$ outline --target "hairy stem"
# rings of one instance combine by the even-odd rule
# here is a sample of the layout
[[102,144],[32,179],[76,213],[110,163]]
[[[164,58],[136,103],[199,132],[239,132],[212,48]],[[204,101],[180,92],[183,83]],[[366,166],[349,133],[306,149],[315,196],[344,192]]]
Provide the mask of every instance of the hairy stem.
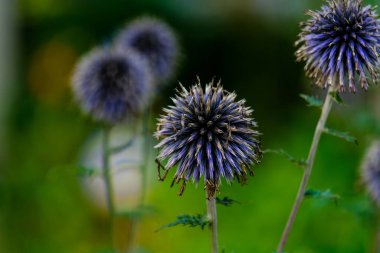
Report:
[[110,218],[110,237],[111,245],[113,245],[113,220],[115,211],[113,199],[113,189],[111,176],[110,165],[110,135],[111,127],[105,125],[104,129],[102,145],[103,147],[103,177],[105,184],[105,191],[107,206],[109,212]]
[[217,216],[216,201],[215,196],[211,197],[206,197],[207,205],[207,217],[210,223],[209,228],[210,228],[211,236],[211,253],[218,253],[218,232]]
[[332,106],[333,100],[332,96],[329,94],[335,90],[333,86],[330,86],[325,99],[320,117],[315,130],[313,140],[310,148],[309,153],[307,160],[307,164],[304,170],[303,177],[299,187],[298,191],[292,210],[290,214],[285,228],[282,234],[281,239],[277,248],[277,253],[282,253],[288,237],[296,217],[303,199],[304,199],[304,194],[312,171],[316,153],[321,135],[324,130],[326,121],[330,112]]

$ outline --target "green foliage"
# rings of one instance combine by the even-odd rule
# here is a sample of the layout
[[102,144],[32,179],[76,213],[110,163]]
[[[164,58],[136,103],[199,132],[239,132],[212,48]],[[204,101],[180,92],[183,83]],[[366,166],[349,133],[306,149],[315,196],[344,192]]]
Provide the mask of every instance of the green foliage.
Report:
[[272,149],[266,149],[268,150],[264,150],[263,153],[272,153],[277,154],[282,156],[288,160],[296,165],[301,167],[305,167],[307,165],[307,161],[304,159],[297,159],[295,158],[287,152],[285,150],[281,149],[276,149],[278,150]]
[[325,133],[336,137],[341,138],[347,141],[347,142],[354,143],[357,145],[358,145],[358,142],[357,138],[354,137],[349,134],[350,133],[338,131],[327,127],[325,127],[324,130]]
[[331,201],[335,203],[337,205],[340,198],[340,196],[336,194],[334,194],[328,189],[324,191],[311,189],[307,189],[304,194],[305,197],[318,199]]
[[142,206],[135,209],[123,211],[116,213],[117,216],[121,216],[122,217],[135,219],[137,218],[141,218],[141,217],[146,215],[150,215],[156,212],[158,210],[152,206]]
[[91,167],[86,167],[81,165],[76,168],[77,172],[77,175],[80,177],[88,177],[95,176],[98,172],[99,170],[95,168]]
[[205,226],[209,224],[209,221],[205,215],[198,214],[196,215],[191,215],[186,214],[178,216],[177,215],[177,220],[161,227],[156,231],[163,229],[164,228],[173,227],[179,225],[187,226],[191,227],[195,227],[200,226],[202,230],[203,230]]
[[330,95],[337,104],[343,104],[343,100],[342,99],[337,91],[334,91],[329,93]]
[[134,141],[134,138],[131,139],[127,142],[121,145],[114,147],[113,146],[110,150],[110,153],[115,154],[119,153],[126,150],[130,147],[131,147]]
[[308,103],[307,106],[322,107],[322,101],[317,98],[313,96],[311,96],[304,94],[300,94],[301,99],[302,98]]
[[370,199],[367,198],[363,196],[360,196],[347,203],[343,206],[344,209],[350,212],[358,218],[363,221],[366,221],[371,222],[376,216],[376,209]]
[[111,249],[103,249],[99,251],[94,252],[97,253],[117,253]]
[[222,205],[226,206],[230,206],[234,204],[239,204],[241,203],[237,201],[230,198],[226,196],[222,198],[216,197],[216,203]]

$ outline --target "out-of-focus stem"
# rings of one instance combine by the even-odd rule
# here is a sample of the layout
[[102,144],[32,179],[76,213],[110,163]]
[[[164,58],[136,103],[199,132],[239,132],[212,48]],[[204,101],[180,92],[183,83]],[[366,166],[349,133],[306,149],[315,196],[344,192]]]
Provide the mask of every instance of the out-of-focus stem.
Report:
[[113,222],[115,211],[114,203],[113,198],[113,188],[111,175],[110,160],[110,137],[111,127],[109,126],[105,126],[104,128],[102,145],[103,149],[103,177],[105,185],[105,196],[107,204],[108,211],[110,216],[109,226],[110,239],[111,245],[113,245]]
[[[152,115],[152,110],[151,105],[145,114],[143,122],[143,133],[144,137],[143,150],[142,149],[143,155],[143,159],[141,169],[141,191],[139,203],[139,208],[143,208],[145,202],[147,187],[147,175],[149,163],[151,143],[150,131],[149,130],[150,126],[150,122]],[[139,222],[140,217],[133,217],[130,222],[128,235],[127,240],[127,253],[133,252],[134,242],[137,233]]]

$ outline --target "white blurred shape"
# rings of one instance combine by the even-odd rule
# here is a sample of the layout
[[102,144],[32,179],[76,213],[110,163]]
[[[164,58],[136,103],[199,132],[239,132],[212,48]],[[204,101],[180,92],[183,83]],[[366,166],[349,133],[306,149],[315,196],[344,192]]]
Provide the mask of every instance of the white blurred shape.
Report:
[[[143,160],[142,147],[144,138],[140,135],[134,135],[131,130],[124,127],[112,128],[111,135],[111,146],[114,147],[125,144],[132,139],[132,145],[126,149],[116,154],[112,155],[110,160],[111,166],[113,186],[113,192],[115,207],[118,212],[135,209],[138,206],[141,193],[141,168]],[[90,137],[84,147],[82,154],[81,163],[84,167],[94,169],[96,174],[84,177],[82,181],[86,194],[95,205],[103,211],[106,211],[105,190],[105,185],[102,176],[102,132],[98,132]]]

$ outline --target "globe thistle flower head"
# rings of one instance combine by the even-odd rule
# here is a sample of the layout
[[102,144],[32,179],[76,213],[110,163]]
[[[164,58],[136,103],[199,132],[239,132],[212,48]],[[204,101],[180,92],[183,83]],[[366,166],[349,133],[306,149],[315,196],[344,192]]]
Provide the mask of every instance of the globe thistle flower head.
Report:
[[73,91],[76,99],[81,106],[84,112],[92,115],[97,120],[103,121],[109,124],[115,124],[127,121],[140,113],[145,107],[148,101],[151,91],[151,75],[144,61],[140,60],[140,58],[132,54],[128,54],[104,49],[95,49],[83,57],[78,64],[75,70],[72,82]]
[[369,193],[375,202],[380,206],[380,141],[376,139],[371,145],[366,154],[361,166],[361,176],[364,183]]
[[307,11],[310,19],[301,24],[302,30],[296,43],[299,48],[296,53],[297,60],[306,62],[305,66],[306,74],[315,81],[317,85],[324,88],[330,85],[334,84],[338,85],[340,92],[344,92],[348,83],[349,91],[356,92],[355,82],[360,82],[361,87],[367,91],[368,85],[368,80],[367,73],[371,76],[372,81],[376,82],[378,78],[378,73],[379,63],[378,56],[380,49],[380,26],[378,17],[374,8],[369,5],[363,6],[361,0],[328,0],[326,5],[322,6],[321,10],[317,11]]
[[152,72],[155,78],[158,82],[162,82],[168,79],[173,73],[178,53],[178,49],[176,37],[168,25],[157,19],[145,17],[136,20],[129,24],[119,35],[116,39],[116,47],[120,50],[134,51],[148,61]]
[[[156,160],[160,168],[164,168],[165,174],[162,180],[166,177],[168,171],[177,165],[177,169],[172,184],[182,182],[182,186],[179,195],[183,193],[184,187],[189,180],[198,183],[203,176],[208,197],[213,197],[218,190],[222,178],[231,183],[235,177],[240,183],[245,183],[248,174],[253,175],[252,165],[260,162],[261,156],[260,142],[258,140],[259,132],[254,129],[258,126],[251,116],[253,110],[245,106],[245,100],[236,101],[236,94],[228,92],[219,84],[209,83],[204,89],[199,82],[188,90],[181,85],[176,96],[172,99],[174,104],[164,109],[165,114],[159,118],[157,131],[154,136],[161,141],[155,146],[161,150]],[[160,163],[166,161],[165,165]]]

